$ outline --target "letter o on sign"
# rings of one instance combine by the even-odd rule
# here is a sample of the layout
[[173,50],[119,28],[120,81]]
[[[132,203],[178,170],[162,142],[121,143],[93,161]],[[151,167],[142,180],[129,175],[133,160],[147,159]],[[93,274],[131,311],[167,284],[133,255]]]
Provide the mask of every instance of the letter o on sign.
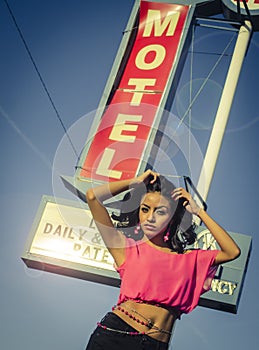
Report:
[[[139,51],[136,57],[135,63],[136,63],[137,68],[144,70],[149,70],[154,69],[161,65],[166,55],[166,51],[164,47],[165,46],[160,45],[152,44],[154,45],[150,45],[146,46]],[[145,60],[147,54],[152,51],[153,51],[155,52],[155,56],[152,62],[147,63]]]

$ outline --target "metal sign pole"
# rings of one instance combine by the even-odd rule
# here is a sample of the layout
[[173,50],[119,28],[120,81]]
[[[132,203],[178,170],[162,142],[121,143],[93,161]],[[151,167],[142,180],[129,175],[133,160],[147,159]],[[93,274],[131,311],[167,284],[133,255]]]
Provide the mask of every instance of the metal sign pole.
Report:
[[240,28],[237,40],[232,58],[223,90],[210,138],[204,160],[200,175],[198,182],[197,189],[201,196],[206,201],[215,170],[216,165],[222,142],[225,131],[231,108],[239,77],[242,66],[252,32],[252,25],[250,21],[245,21],[243,25]]

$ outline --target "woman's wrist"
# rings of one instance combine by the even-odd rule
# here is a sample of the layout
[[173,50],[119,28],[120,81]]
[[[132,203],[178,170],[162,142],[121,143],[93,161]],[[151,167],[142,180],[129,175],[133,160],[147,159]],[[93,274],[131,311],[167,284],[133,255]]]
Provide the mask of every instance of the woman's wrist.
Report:
[[203,214],[205,213],[204,209],[200,207],[195,215],[201,219],[202,219]]
[[135,178],[131,178],[129,181],[129,186],[128,184],[129,189],[134,188],[142,184],[144,184],[144,180],[139,177],[133,177]]

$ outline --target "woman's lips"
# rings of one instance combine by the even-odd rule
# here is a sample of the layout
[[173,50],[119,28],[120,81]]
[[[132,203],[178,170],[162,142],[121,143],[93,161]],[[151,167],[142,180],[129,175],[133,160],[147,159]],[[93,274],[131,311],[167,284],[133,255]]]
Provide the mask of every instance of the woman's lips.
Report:
[[144,227],[149,230],[153,230],[152,231],[156,229],[157,228],[153,225],[149,224],[145,224]]

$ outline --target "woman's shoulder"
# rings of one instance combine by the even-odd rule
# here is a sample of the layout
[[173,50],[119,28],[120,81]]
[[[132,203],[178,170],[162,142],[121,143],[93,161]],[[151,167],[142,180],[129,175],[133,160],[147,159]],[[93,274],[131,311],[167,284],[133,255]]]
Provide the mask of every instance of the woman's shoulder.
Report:
[[183,254],[187,254],[196,253],[201,249],[198,248],[187,248],[189,249],[185,249],[183,253]]
[[215,250],[207,249],[209,250],[198,248],[189,248],[183,251],[185,252],[182,254],[192,254],[190,253],[201,255],[216,255],[219,251],[220,250]]

